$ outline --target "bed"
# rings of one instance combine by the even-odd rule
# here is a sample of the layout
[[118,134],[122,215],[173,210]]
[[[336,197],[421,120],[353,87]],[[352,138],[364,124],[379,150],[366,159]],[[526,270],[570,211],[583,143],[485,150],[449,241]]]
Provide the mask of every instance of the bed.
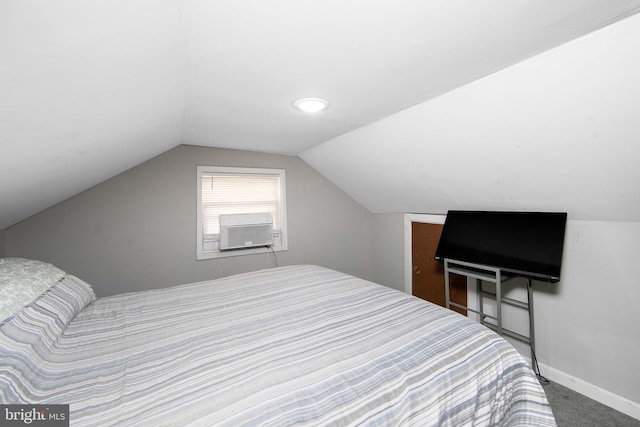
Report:
[[319,266],[301,265],[263,270],[210,281],[96,299],[90,284],[49,264],[31,260],[0,258],[0,295],[5,306],[0,325],[0,404],[69,404],[71,426],[154,425],[285,426],[289,425],[444,426],[487,425],[548,426],[556,424],[543,390],[525,360],[509,343],[483,326],[463,316],[395,290]]

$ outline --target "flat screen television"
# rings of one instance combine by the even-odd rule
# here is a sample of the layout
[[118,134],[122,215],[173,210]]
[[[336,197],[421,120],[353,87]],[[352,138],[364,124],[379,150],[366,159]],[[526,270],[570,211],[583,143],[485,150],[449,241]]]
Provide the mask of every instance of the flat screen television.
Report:
[[514,212],[492,211],[463,211],[453,210],[448,212],[436,252],[435,257],[438,261],[446,259],[468,262],[498,268],[504,272],[549,282],[558,282],[560,278],[567,214],[552,212]]

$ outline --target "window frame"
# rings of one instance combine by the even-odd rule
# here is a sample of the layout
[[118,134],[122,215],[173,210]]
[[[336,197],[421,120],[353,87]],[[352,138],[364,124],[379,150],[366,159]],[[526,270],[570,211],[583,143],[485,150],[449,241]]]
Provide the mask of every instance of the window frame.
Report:
[[[196,207],[197,212],[196,231],[196,260],[203,260],[245,255],[276,252],[288,250],[287,227],[286,179],[286,174],[284,169],[277,169],[245,167],[206,166],[202,165],[198,165],[196,169],[196,184],[197,188]],[[220,249],[204,250],[203,245],[204,239],[203,226],[202,177],[209,173],[224,173],[242,175],[277,175],[279,178],[279,189],[280,197],[279,201],[280,213],[280,244],[271,246],[270,248],[262,247],[221,251]]]

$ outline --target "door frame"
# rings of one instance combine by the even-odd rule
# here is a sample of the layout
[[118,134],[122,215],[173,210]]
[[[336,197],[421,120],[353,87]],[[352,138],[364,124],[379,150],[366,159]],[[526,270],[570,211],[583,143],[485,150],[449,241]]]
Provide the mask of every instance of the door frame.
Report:
[[[404,291],[412,296],[412,222],[418,222],[436,224],[444,224],[446,219],[446,215],[434,214],[426,214],[404,213],[404,272],[405,278]],[[467,278],[467,306],[473,310],[477,310],[477,294],[475,280],[471,278]],[[477,320],[476,316],[470,309],[466,315]]]
[[404,277],[405,275],[404,291],[412,296],[412,223],[415,222],[437,224],[444,224],[447,215],[430,214],[426,214],[404,213]]

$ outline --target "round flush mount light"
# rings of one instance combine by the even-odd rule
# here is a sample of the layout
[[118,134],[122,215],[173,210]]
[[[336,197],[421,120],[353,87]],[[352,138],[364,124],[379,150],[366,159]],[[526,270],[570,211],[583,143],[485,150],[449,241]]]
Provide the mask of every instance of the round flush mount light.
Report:
[[308,98],[304,98],[297,100],[294,104],[297,109],[304,112],[310,113],[314,113],[322,111],[328,108],[329,104],[327,100],[320,98],[310,97]]

